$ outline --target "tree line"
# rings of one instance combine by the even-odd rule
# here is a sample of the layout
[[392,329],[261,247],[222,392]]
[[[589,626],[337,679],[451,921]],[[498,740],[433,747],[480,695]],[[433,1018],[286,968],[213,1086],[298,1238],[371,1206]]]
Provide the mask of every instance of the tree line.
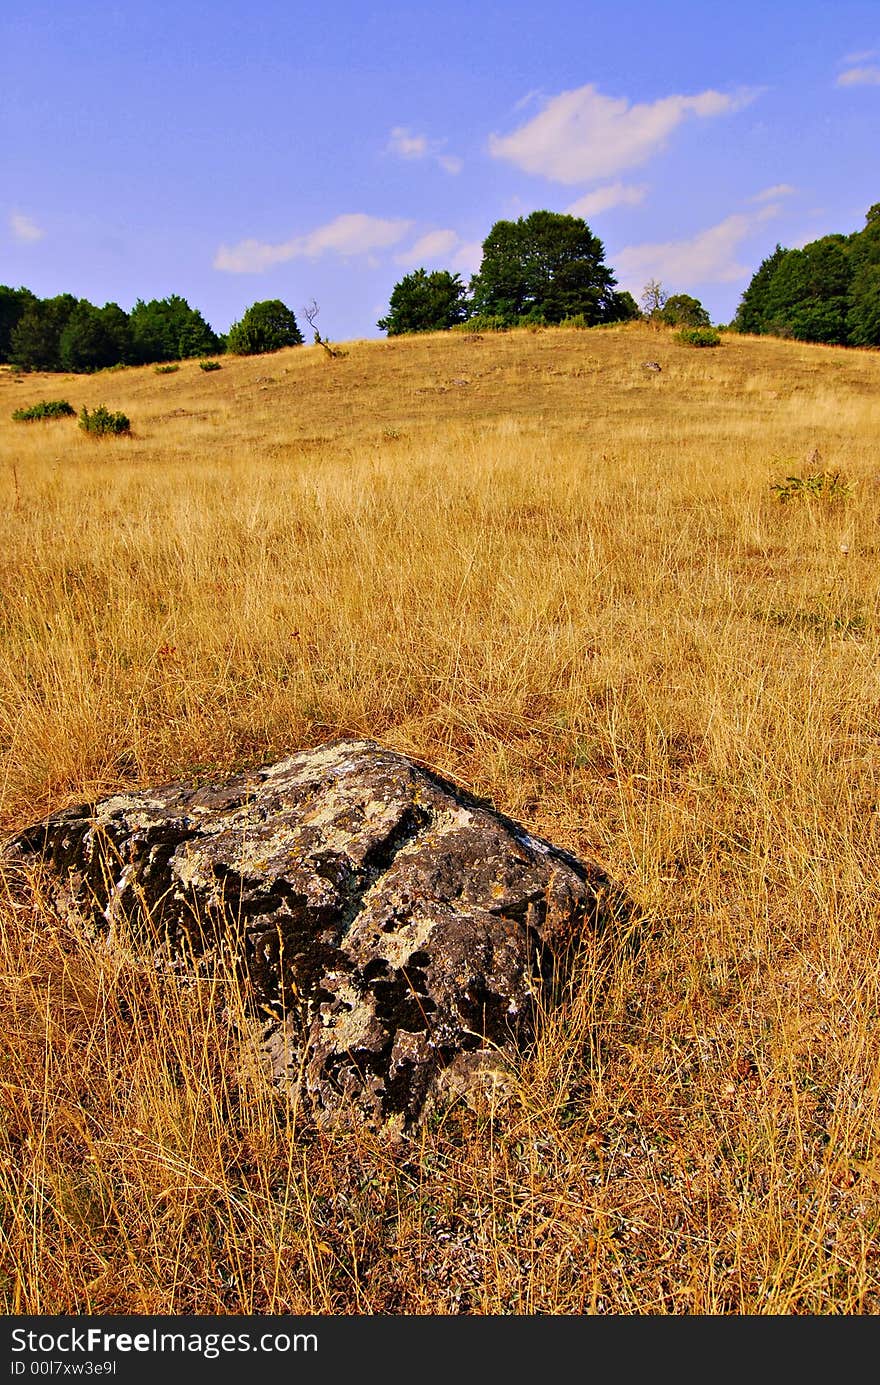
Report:
[[[541,210],[516,221],[497,221],[483,244],[482,265],[466,287],[459,274],[421,268],[404,277],[392,290],[388,314],[377,325],[389,334],[444,330],[463,324],[491,327],[569,322],[590,326],[640,317],[655,323],[692,328],[709,327],[709,315],[697,299],[685,294],[668,295],[654,279],[645,287],[641,312],[629,293],[617,291],[614,275],[605,263],[603,245],[581,218]],[[737,331],[853,346],[880,346],[880,203],[870,208],[864,230],[849,235],[835,234],[790,251],[778,245],[753,276],[730,327]]]
[[114,366],[169,362],[196,357],[213,356],[227,351],[242,355],[256,354],[302,343],[303,339],[293,312],[278,299],[253,303],[225,335],[216,334],[199,311],[178,295],[146,302],[139,299],[129,314],[113,301],[101,307],[67,293],[41,300],[28,289],[0,286],[0,360],[23,370],[90,372]]
[[466,286],[458,273],[417,269],[397,283],[391,292],[388,314],[376,324],[389,335],[442,330],[467,322],[477,326],[554,325],[577,318],[583,327],[628,320],[639,316],[639,309],[629,292],[617,290],[615,276],[605,262],[604,246],[582,218],[540,210],[514,221],[496,221],[483,243],[480,269]]
[[862,347],[880,347],[880,202],[869,209],[863,230],[848,235],[832,233],[795,250],[778,246],[761,264],[743,295],[733,326],[742,332],[794,338],[798,340]]
[[[389,335],[441,331],[468,324],[472,329],[568,323],[588,327],[640,318],[694,328],[709,326],[709,315],[697,299],[685,294],[667,295],[653,279],[646,287],[641,310],[629,292],[619,290],[602,243],[582,218],[541,210],[517,219],[496,221],[483,243],[480,269],[466,286],[458,272],[420,268],[404,276],[391,291],[388,312],[376,325]],[[293,311],[278,299],[254,303],[224,336],[216,334],[200,313],[179,296],[137,302],[128,314],[113,302],[100,307],[67,293],[42,300],[25,288],[0,287],[0,360],[24,370],[88,372],[119,364],[159,363],[222,353],[257,354],[304,342]],[[880,346],[880,204],[873,205],[861,232],[829,235],[798,249],[777,248],[761,264],[744,293],[731,328],[738,331],[853,346]],[[313,328],[317,306],[305,311]],[[315,341],[329,349],[316,330]]]

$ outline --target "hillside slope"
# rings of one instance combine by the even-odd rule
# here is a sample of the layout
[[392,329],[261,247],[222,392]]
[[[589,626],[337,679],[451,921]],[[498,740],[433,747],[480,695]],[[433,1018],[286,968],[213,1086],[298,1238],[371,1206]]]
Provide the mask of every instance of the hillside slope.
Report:
[[[127,786],[267,761],[337,735],[370,736],[425,761],[562,846],[600,860],[641,906],[639,937],[609,937],[549,1021],[503,1120],[461,1108],[409,1145],[365,1133],[318,1141],[280,1101],[253,1060],[231,979],[175,987],[124,950],[100,952],[53,919],[4,900],[2,1021],[10,1046],[2,1081],[0,1299],[11,1312],[519,1312],[878,1313],[878,1152],[880,965],[878,958],[880,354],[725,335],[720,349],[696,350],[638,324],[602,330],[460,334],[351,343],[339,361],[309,347],[161,375],[147,367],[84,377],[0,375],[0,826],[8,833],[58,807]],[[127,412],[133,437],[94,442],[71,421],[12,423],[14,407],[57,397]]]

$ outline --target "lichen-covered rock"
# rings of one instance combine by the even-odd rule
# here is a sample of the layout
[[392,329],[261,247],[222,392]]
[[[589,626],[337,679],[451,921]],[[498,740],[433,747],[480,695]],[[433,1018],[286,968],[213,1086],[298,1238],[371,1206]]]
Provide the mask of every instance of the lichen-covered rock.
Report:
[[242,964],[256,1009],[277,1017],[270,1040],[278,1067],[297,1070],[319,1119],[354,1110],[374,1123],[398,1115],[409,1126],[441,1088],[459,1092],[527,1046],[534,1035],[537,992],[568,963],[583,933],[621,903],[603,872],[552,846],[412,761],[368,741],[339,741],[213,785],[173,784],[62,811],[17,836],[2,853],[6,868],[45,862],[58,902],[94,928],[111,931],[122,922],[144,937],[160,937],[187,958],[226,946]]

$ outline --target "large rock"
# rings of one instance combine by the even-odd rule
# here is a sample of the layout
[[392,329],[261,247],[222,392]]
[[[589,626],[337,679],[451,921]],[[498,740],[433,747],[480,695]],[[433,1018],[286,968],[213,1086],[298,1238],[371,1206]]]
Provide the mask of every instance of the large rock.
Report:
[[463,1090],[486,1079],[534,1038],[538,993],[568,965],[585,928],[594,928],[621,900],[603,872],[552,846],[412,761],[368,741],[338,741],[249,773],[201,786],[177,783],[62,811],[17,836],[2,853],[7,867],[46,864],[57,902],[92,928],[111,931],[122,923],[141,937],[160,937],[186,958],[229,946],[244,968],[255,1009],[276,1017],[269,1039],[278,1061],[300,1072],[315,1113],[324,1120],[352,1109],[373,1123],[398,1114],[408,1126],[440,1089]]

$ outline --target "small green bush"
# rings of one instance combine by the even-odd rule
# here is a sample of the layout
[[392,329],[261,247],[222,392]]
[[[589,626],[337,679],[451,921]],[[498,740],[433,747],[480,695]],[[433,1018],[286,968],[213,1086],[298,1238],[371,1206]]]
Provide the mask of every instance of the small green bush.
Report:
[[16,409],[12,414],[12,419],[16,421],[31,421],[43,419],[73,416],[76,412],[67,400],[44,400],[33,405]]
[[449,330],[467,332],[500,331],[507,331],[510,323],[503,315],[477,314],[466,321],[455,325]]
[[584,330],[589,328],[591,325],[583,312],[578,314],[570,315],[562,319],[559,325],[565,328]]
[[782,482],[771,484],[771,489],[779,503],[788,503],[793,500],[825,500],[833,502],[848,500],[853,495],[853,486],[838,472],[821,471],[802,476],[790,475]]
[[220,370],[222,367],[220,362],[215,360],[203,360],[199,362],[199,364],[202,371],[208,372]]
[[835,611],[823,606],[813,610],[772,608],[766,613],[758,613],[760,618],[789,631],[814,634],[822,638],[842,638],[863,639],[868,631],[864,615],[858,610]]
[[177,363],[171,363],[173,364],[159,365],[155,366],[154,369],[155,373],[162,375],[173,373],[179,371],[180,367]]
[[718,347],[721,343],[720,333],[712,327],[696,327],[692,328],[685,328],[677,333],[676,339],[683,344],[698,347]]
[[79,427],[93,436],[124,435],[130,433],[130,419],[123,413],[109,411],[104,405],[100,405],[90,413],[84,405],[79,416]]

